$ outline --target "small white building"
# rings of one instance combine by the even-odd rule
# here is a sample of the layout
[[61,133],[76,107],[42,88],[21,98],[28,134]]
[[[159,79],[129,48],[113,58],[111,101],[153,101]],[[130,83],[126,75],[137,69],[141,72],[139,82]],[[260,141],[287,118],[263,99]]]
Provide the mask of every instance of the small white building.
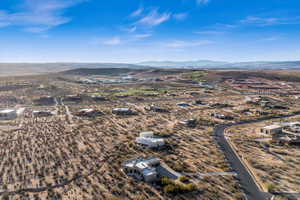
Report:
[[94,117],[102,115],[102,114],[101,112],[94,109],[88,108],[86,109],[80,109],[77,114],[79,116]]
[[124,171],[127,175],[135,178],[138,180],[148,182],[153,182],[158,180],[159,175],[156,169],[156,167],[160,165],[160,160],[156,158],[142,159],[144,158],[134,158],[136,159],[131,159],[123,163],[122,165],[124,169]]
[[13,109],[3,109],[5,110],[0,110],[0,120],[12,120],[16,118],[17,118],[18,114],[17,115],[17,110]]
[[266,126],[262,128],[261,127],[261,131],[260,129],[261,133],[269,135],[277,134],[280,133],[283,127],[282,125],[278,124],[274,124],[272,125]]
[[142,132],[140,133],[140,137],[148,137],[149,138],[154,136],[154,133],[151,131],[144,131],[146,132]]
[[135,113],[129,108],[114,108],[112,111],[113,114],[120,115],[131,115]]
[[154,148],[161,147],[165,145],[165,143],[164,139],[160,138],[158,138],[154,137],[154,136],[153,132],[142,132],[141,134],[140,132],[140,136],[136,138],[136,142],[139,144],[152,148]]

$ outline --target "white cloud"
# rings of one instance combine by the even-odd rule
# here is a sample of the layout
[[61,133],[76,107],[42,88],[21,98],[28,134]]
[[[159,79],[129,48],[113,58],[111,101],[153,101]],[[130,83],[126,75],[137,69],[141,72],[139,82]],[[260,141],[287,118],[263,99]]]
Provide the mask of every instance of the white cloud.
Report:
[[277,25],[294,24],[300,24],[300,18],[299,16],[291,18],[273,17],[261,17],[253,16],[249,16],[239,22],[241,24],[249,25],[266,26]]
[[220,35],[226,33],[223,31],[211,30],[207,30],[205,31],[199,31],[195,32],[196,34],[211,35]]
[[19,10],[15,12],[7,12],[4,10],[0,10],[0,24],[7,24],[7,26],[14,26],[23,27],[23,29],[32,32],[42,32],[54,27],[67,23],[72,19],[63,15],[64,10],[79,3],[86,1],[87,0],[25,0],[25,2],[18,6]]
[[108,45],[114,46],[117,45],[121,44],[121,40],[120,37],[113,37],[113,38],[103,41],[103,44]]
[[247,18],[240,21],[241,23],[246,24],[251,24],[266,25],[270,25],[275,24],[279,22],[279,18],[263,18],[252,16],[248,16]]
[[152,36],[152,34],[137,34],[133,37],[141,39],[143,38],[147,38]]
[[196,3],[199,5],[204,5],[209,3],[211,1],[209,0],[196,0]]
[[49,30],[49,27],[30,27],[22,29],[27,32],[36,33],[41,33],[46,31]]
[[276,41],[280,39],[279,37],[275,36],[270,36],[272,37],[263,38],[262,41]]
[[139,8],[133,12],[130,16],[131,17],[137,17],[141,15],[143,13],[144,9],[145,8],[141,7]]
[[209,40],[204,40],[192,41],[188,41],[177,40],[167,43],[165,43],[164,46],[172,48],[176,48],[193,47],[207,45],[212,44],[213,42]]
[[147,15],[140,19],[137,23],[138,24],[146,26],[150,26],[151,27],[159,25],[169,20],[171,16],[171,13],[166,12],[162,13],[159,13],[157,9],[152,9]]
[[181,20],[179,21],[184,20],[188,17],[188,13],[176,13],[178,14],[174,14],[173,17],[177,20]]
[[132,26],[130,27],[121,27],[120,29],[123,31],[130,33],[134,33],[137,29],[137,27],[136,26]]

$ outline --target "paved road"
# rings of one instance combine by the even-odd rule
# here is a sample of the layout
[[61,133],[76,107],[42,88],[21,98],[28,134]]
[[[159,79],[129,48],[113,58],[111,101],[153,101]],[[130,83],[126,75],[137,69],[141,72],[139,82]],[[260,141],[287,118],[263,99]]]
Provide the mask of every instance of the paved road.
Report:
[[214,131],[215,137],[222,149],[231,166],[235,171],[238,175],[240,182],[248,200],[267,200],[271,199],[272,195],[264,192],[259,189],[250,173],[247,169],[243,164],[238,156],[229,144],[227,140],[224,135],[224,132],[226,128],[237,125],[248,124],[252,123],[261,122],[267,120],[275,119],[279,119],[300,115],[300,112],[295,112],[295,113],[283,116],[267,117],[261,119],[241,122],[234,123],[228,124],[223,124],[216,127]]
[[260,190],[256,184],[252,177],[248,171],[244,166],[238,157],[234,152],[234,151],[229,144],[224,135],[224,130],[229,126],[223,125],[219,125],[215,130],[216,137],[219,144],[221,146],[223,151],[231,166],[235,171],[237,174],[243,189],[244,190],[246,195],[249,200],[264,200],[269,199],[269,195],[267,195],[260,191]]

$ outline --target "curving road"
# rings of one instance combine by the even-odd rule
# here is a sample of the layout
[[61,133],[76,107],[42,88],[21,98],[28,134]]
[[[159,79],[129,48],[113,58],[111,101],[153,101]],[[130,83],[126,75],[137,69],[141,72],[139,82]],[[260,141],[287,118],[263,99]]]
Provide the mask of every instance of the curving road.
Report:
[[230,164],[232,168],[238,175],[239,180],[244,191],[247,199],[250,200],[268,200],[272,198],[272,196],[270,193],[266,193],[260,190],[260,189],[256,183],[256,182],[248,170],[244,165],[239,157],[229,143],[226,138],[224,134],[225,129],[234,126],[238,125],[254,123],[274,119],[280,119],[300,115],[300,111],[292,114],[272,117],[267,117],[256,120],[246,121],[228,124],[224,124],[216,126],[214,130],[214,133],[216,140],[221,147],[223,151],[225,156]]

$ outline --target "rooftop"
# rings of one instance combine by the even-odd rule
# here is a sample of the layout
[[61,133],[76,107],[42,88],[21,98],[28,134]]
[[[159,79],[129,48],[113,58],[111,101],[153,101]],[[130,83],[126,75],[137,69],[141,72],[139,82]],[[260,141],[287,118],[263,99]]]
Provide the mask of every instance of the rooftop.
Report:
[[130,108],[114,108],[113,110],[115,111],[126,112],[130,111]]
[[123,166],[131,168],[136,168],[142,172],[143,174],[147,176],[148,175],[156,174],[156,168],[154,166],[160,163],[160,160],[157,158],[150,158],[146,159],[142,158],[135,158],[127,161],[122,164]]
[[0,113],[2,114],[13,113],[17,111],[14,109],[3,109],[5,110],[1,110]]
[[282,126],[278,124],[274,124],[267,126],[264,127],[262,128],[270,130],[275,129],[282,128]]

